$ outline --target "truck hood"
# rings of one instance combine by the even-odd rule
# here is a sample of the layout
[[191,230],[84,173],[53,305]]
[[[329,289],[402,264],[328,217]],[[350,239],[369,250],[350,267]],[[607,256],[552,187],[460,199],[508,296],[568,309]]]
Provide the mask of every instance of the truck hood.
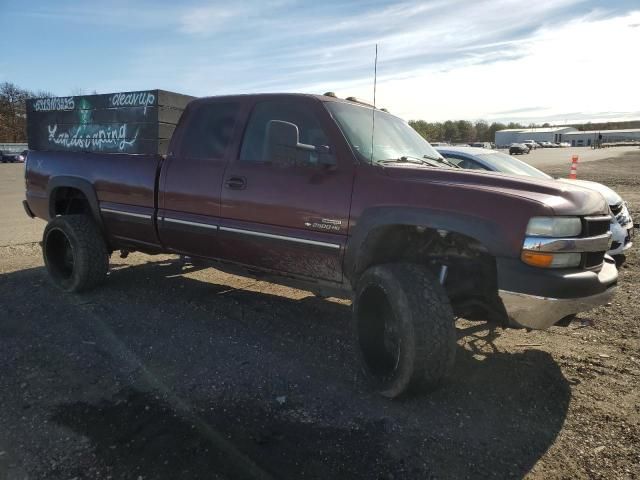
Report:
[[609,213],[609,206],[603,195],[593,189],[589,189],[572,182],[561,182],[551,179],[547,180],[541,179],[507,175],[494,172],[486,172],[458,169],[432,168],[417,166],[392,165],[384,167],[385,174],[395,178],[411,181],[446,184],[458,188],[485,190],[504,193],[504,195],[526,199],[545,205],[557,215],[582,215],[605,214]]
[[603,184],[596,182],[584,180],[570,179],[567,178],[557,179],[558,181],[569,184],[573,184],[597,191],[603,195],[609,205],[617,205],[622,202],[622,198],[615,191]]

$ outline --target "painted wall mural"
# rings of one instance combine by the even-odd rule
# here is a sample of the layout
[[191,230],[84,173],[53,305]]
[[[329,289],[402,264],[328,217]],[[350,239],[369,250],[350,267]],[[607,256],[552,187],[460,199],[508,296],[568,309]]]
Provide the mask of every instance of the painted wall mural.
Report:
[[166,153],[169,141],[182,112],[192,97],[159,90],[142,91],[37,99],[29,100],[27,104],[27,120],[29,148],[35,150],[70,151],[91,151],[107,153],[162,154]]
[[52,125],[48,125],[48,141],[52,144],[66,148],[76,147],[80,149],[85,149],[102,151],[107,150],[116,150],[120,152],[125,152],[135,145],[138,134],[137,130],[132,139],[127,136],[127,124],[112,126],[86,125],[82,125],[76,128],[72,127],[66,131],[58,131],[58,124]]
[[64,111],[73,110],[75,107],[75,102],[73,97],[56,97],[54,98],[47,98],[39,99],[35,100],[33,109],[36,111],[57,111],[55,110]]
[[144,107],[144,112],[146,115],[147,107],[155,105],[155,95],[151,92],[133,92],[131,93],[119,93],[113,94],[110,98],[110,102],[112,106],[117,107],[129,106],[133,107],[140,106]]

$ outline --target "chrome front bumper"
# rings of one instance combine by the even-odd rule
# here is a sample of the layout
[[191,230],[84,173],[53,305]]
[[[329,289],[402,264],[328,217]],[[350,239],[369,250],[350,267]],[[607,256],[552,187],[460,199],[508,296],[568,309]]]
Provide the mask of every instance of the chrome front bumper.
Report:
[[[499,294],[512,327],[517,327],[541,330],[551,327],[566,316],[587,311],[599,306],[608,304],[614,297],[617,288],[613,282],[606,290],[593,295],[575,298],[559,298],[545,297],[503,290],[499,290]],[[607,270],[616,269],[612,261],[605,260],[600,276],[607,277],[614,273]]]

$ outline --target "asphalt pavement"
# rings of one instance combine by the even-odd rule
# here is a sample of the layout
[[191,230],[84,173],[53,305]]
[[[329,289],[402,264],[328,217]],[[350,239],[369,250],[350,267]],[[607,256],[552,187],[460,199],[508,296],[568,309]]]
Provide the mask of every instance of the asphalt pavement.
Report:
[[4,164],[0,163],[0,246],[15,245],[40,241],[45,224],[42,220],[29,218],[23,209],[22,201],[25,197],[24,164]]

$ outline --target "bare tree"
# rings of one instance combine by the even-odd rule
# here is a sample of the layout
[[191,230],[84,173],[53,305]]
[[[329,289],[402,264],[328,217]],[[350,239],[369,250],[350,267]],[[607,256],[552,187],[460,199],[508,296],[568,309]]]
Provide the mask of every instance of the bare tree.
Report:
[[20,88],[14,84],[9,82],[0,83],[0,142],[21,143],[27,141],[26,130],[26,100],[30,98],[39,97],[48,97],[53,96],[50,92],[40,91],[36,93]]

